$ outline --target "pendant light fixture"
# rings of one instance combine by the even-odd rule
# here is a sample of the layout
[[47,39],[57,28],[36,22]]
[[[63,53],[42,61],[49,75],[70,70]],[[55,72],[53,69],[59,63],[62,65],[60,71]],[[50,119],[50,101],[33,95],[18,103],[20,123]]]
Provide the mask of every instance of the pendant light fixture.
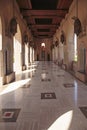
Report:
[[10,31],[13,36],[15,35],[16,32],[17,34],[17,23],[14,12],[15,8],[14,5],[14,0],[13,1],[13,17],[10,22]]
[[65,42],[65,38],[63,30],[61,32],[60,40],[62,44]]
[[78,37],[79,35],[82,31],[81,21],[79,20],[78,15],[78,0],[76,0],[76,16],[73,16],[72,18],[74,21],[74,32]]

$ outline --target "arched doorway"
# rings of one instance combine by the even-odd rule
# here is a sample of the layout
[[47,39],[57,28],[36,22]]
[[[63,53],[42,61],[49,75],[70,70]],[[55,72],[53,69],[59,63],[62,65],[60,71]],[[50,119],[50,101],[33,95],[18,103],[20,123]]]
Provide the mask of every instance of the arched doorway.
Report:
[[55,49],[53,47],[52,52],[52,60],[55,61]]
[[39,61],[39,54],[37,54],[37,61]]
[[20,28],[18,24],[17,26],[17,32],[14,37],[14,58],[13,56],[14,63],[13,64],[14,70],[17,74],[18,73],[20,72],[22,68],[20,67],[22,67],[21,58],[22,47],[21,46],[22,41]]
[[46,48],[45,43],[41,43],[41,60],[44,61],[45,59],[45,46]]
[[50,55],[51,54],[47,53],[47,61],[50,61]]

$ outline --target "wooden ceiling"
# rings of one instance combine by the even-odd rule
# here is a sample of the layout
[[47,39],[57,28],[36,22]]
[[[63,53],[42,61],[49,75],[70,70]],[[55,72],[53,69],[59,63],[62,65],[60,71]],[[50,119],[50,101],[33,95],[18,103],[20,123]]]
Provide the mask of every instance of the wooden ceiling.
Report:
[[68,13],[69,8],[73,0],[17,0],[17,4],[18,2],[19,7],[24,19],[26,20],[27,24],[27,25],[31,31],[34,37],[39,38],[48,38],[53,36],[56,30],[59,26],[62,19],[65,17],[66,13]]

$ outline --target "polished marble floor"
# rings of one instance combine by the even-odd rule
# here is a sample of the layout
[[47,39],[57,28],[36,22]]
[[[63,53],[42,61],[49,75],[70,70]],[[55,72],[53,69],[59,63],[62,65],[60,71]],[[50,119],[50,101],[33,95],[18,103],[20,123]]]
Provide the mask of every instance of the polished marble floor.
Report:
[[42,61],[44,62],[37,62],[30,66],[28,70],[24,71],[16,76],[16,81],[6,85],[0,87],[0,130],[87,130],[87,85],[78,80],[70,74],[67,72],[63,70],[52,62],[46,62]]

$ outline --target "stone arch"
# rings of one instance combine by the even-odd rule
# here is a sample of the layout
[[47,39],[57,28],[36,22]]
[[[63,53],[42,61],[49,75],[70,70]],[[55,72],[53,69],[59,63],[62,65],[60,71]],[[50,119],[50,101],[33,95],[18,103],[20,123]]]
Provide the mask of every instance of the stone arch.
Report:
[[43,62],[46,58],[46,50],[45,52],[46,45],[43,41],[41,44],[41,59]]

